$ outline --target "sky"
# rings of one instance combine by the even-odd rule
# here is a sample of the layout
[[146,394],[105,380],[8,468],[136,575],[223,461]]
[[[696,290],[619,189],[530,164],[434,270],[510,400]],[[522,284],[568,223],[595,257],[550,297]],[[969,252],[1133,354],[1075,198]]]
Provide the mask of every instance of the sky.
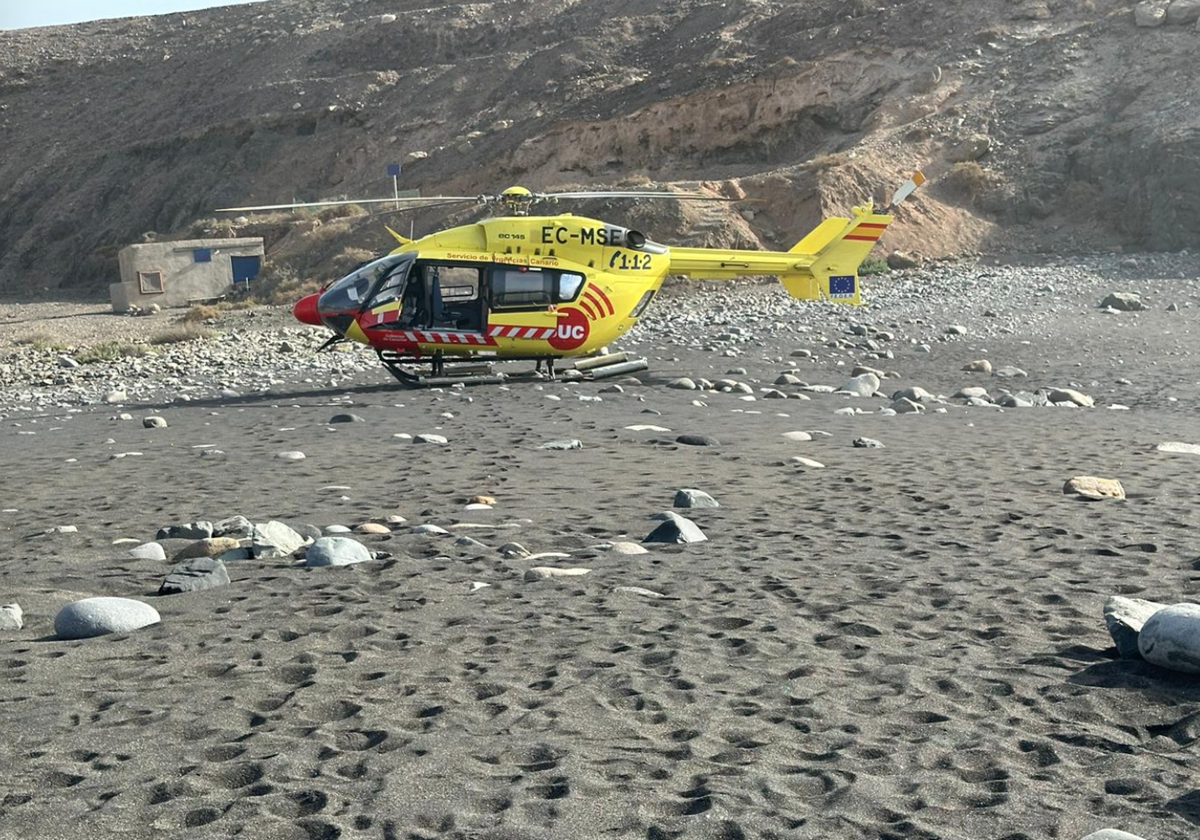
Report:
[[109,18],[159,14],[246,3],[255,0],[0,0],[0,29],[13,29],[80,22]]

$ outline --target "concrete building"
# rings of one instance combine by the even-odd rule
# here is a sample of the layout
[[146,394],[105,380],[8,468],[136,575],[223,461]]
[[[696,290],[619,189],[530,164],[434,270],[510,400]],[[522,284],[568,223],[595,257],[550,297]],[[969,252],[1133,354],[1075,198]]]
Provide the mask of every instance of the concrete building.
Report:
[[264,254],[264,244],[262,238],[231,238],[160,242],[127,246],[119,252],[120,282],[110,285],[110,297],[114,311],[123,312],[134,306],[144,308],[156,303],[163,308],[187,306],[192,303],[217,299],[249,286],[258,274]]

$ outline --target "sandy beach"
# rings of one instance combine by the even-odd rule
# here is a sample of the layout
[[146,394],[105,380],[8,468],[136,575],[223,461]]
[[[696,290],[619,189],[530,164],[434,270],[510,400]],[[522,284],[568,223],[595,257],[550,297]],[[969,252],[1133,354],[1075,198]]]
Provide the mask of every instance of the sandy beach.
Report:
[[[806,840],[1072,840],[1109,825],[1155,840],[1187,840],[1200,830],[1194,744],[1200,733],[1200,679],[1118,657],[1100,614],[1106,596],[1120,594],[1173,603],[1197,599],[1197,456],[1153,451],[1161,440],[1200,443],[1197,280],[1102,276],[1087,269],[1038,303],[1010,303],[992,289],[927,285],[858,312],[795,307],[773,286],[675,289],[627,346],[652,359],[639,384],[543,382],[455,391],[404,391],[375,368],[334,387],[298,379],[235,398],[153,399],[22,412],[10,387],[0,437],[0,602],[24,607],[25,629],[0,635],[0,838],[130,838],[796,838]],[[349,534],[383,557],[349,568],[304,568],[291,559],[229,561],[229,587],[157,597],[170,562],[131,559],[118,538],[149,542],[162,526],[241,515],[255,522],[357,526],[400,514],[389,534]],[[152,603],[163,620],[134,633],[60,642],[52,622],[64,603],[108,594]],[[916,414],[881,415],[890,402],[772,384],[786,370],[810,385],[842,386],[856,363],[898,373],[880,386],[886,394],[915,385],[947,398]],[[709,540],[620,555],[609,544],[644,540],[681,487],[707,491],[721,507],[684,510]],[[1094,408],[968,406],[951,395],[964,386],[1033,391],[1075,385],[1096,400]],[[1092,504],[1063,495],[1062,483],[1077,474],[1120,478],[1129,498]],[[669,388],[678,376],[747,382],[752,395]],[[1142,293],[1147,312],[1104,314],[1097,302],[1115,288]],[[781,309],[733,345],[718,337],[765,301]],[[880,360],[849,328],[863,323],[893,333]],[[1029,374],[1011,382],[960,368],[980,357]],[[533,566],[590,569],[579,577],[525,580]],[[474,495],[495,497],[492,510],[464,510]],[[717,446],[680,445],[683,434],[715,437]],[[506,556],[497,549],[515,541],[534,557]],[[539,448],[565,438],[583,445],[567,452]],[[443,434],[445,446],[394,436]],[[450,536],[411,533],[422,524],[441,525]],[[947,324],[965,324],[965,335],[942,341]],[[302,462],[276,460],[286,450],[305,452]],[[162,540],[168,558],[189,542]],[[329,424],[346,411],[363,422]],[[142,428],[151,413],[169,426]]]

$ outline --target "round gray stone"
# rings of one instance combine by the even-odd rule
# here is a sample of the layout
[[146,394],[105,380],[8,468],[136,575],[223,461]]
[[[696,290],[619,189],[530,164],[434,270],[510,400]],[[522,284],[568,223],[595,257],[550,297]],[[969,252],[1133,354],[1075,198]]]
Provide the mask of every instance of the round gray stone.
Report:
[[160,622],[159,613],[149,605],[137,600],[112,597],[93,597],[74,602],[63,607],[56,616],[54,622],[55,632],[60,639],[67,640],[84,639],[114,633],[127,633]]
[[317,540],[306,550],[305,565],[311,567],[348,566],[373,560],[370,550],[357,541],[346,537],[328,536]]
[[1177,604],[1154,612],[1145,622],[1138,637],[1138,646],[1143,659],[1165,668],[1188,673],[1200,673],[1200,604]]

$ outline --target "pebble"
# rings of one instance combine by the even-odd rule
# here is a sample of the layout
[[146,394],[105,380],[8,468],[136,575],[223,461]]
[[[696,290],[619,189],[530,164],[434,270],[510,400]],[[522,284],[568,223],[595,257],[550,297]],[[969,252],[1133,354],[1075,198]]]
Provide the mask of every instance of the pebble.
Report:
[[114,633],[126,633],[158,623],[160,619],[159,613],[149,605],[137,600],[113,597],[94,597],[80,600],[64,606],[54,618],[55,635],[64,640],[76,640]]
[[853,440],[852,445],[857,448],[884,448],[884,445],[879,441],[875,439],[864,437],[860,437]]
[[705,435],[689,434],[682,434],[675,439],[677,443],[690,446],[720,446],[720,441],[714,437]]
[[1078,476],[1069,480],[1064,484],[1063,491],[1064,495],[1070,495],[1089,500],[1120,499],[1126,499],[1125,491],[1119,480],[1103,478],[1092,476]]
[[349,533],[352,531],[349,527],[337,524],[326,525],[322,530],[325,535]]
[[534,567],[525,571],[524,576],[524,581],[534,581],[557,578],[581,577],[590,573],[591,569],[579,567],[568,568],[546,567]]
[[993,370],[991,362],[985,359],[981,359],[970,362],[963,366],[962,370],[966,372],[975,372],[987,374],[991,374]]
[[156,561],[166,561],[165,549],[157,542],[149,542],[137,546],[128,550],[128,554],[131,558],[143,560]]
[[447,535],[451,532],[441,527],[433,524],[423,524],[413,528],[411,533],[419,535],[427,535],[442,536]]
[[224,563],[218,559],[205,557],[193,559],[173,567],[160,586],[158,595],[168,595],[216,588],[229,585],[230,579]]
[[1081,839],[1084,840],[1144,840],[1140,837],[1124,831],[1110,828],[1106,828],[1092,833]]
[[212,525],[212,536],[248,538],[253,535],[253,525],[245,516],[236,515],[220,521]]
[[716,508],[720,507],[719,503],[709,494],[703,491],[695,489],[681,489],[676,492],[674,499],[674,506],[678,508]]
[[584,448],[582,442],[576,439],[560,440],[550,441],[542,444],[539,449],[544,450],[561,451],[576,450]]
[[470,591],[475,592],[485,588],[490,588],[492,585],[484,582],[476,581],[472,581],[470,585]]
[[811,434],[805,431],[790,431],[782,434],[782,436],[787,440],[795,442],[805,442],[810,441],[813,439]]
[[326,536],[315,541],[307,550],[305,556],[305,565],[309,567],[328,567],[352,565],[369,561],[373,559],[370,551],[358,541],[346,537]]
[[60,534],[77,533],[78,529],[77,526],[71,525],[61,525],[59,526],[54,526],[46,530],[44,533],[48,535],[55,534]]
[[306,543],[305,539],[297,532],[282,522],[272,520],[266,523],[255,525],[251,548],[252,556],[256,559],[277,559],[288,557]]
[[626,430],[641,432],[649,431],[652,432],[668,432],[672,431],[668,428],[656,425],[646,424],[634,424],[623,428]]
[[491,506],[496,505],[497,501],[496,497],[485,495],[476,495],[468,498],[468,504],[475,504]]
[[1143,658],[1147,661],[1165,668],[1195,674],[1200,673],[1200,605],[1185,603],[1166,607],[1153,613],[1145,622],[1138,637],[1138,647]]
[[529,557],[530,553],[523,545],[514,542],[505,544],[499,547],[498,552],[507,559],[520,559]]
[[816,460],[800,456],[794,456],[789,460],[793,463],[799,466],[817,469],[825,468],[824,464]]
[[683,544],[707,541],[707,537],[697,525],[692,520],[670,513],[668,517],[646,537],[642,542]]
[[1139,635],[1145,623],[1153,614],[1168,605],[1141,599],[1118,596],[1111,596],[1106,601],[1103,610],[1103,614],[1107,629],[1112,637],[1120,655],[1124,658],[1136,658],[1140,656],[1138,641]]
[[20,631],[23,627],[23,612],[21,607],[16,603],[12,603],[4,606],[0,606],[0,631]]
[[614,591],[630,594],[653,598],[663,598],[667,597],[661,593],[641,587],[633,586],[617,586]]
[[160,416],[148,416],[142,419],[144,428],[167,428],[168,425],[166,419]]
[[350,413],[343,414],[337,414],[330,418],[329,424],[339,424],[346,423],[365,422],[364,418],[358,415]]
[[357,525],[354,530],[360,533],[372,535],[384,535],[392,533],[391,529],[380,523],[368,522]]
[[1027,372],[1017,367],[1010,366],[1006,366],[995,370],[992,375],[998,378],[1024,378],[1028,377]]
[[290,451],[283,451],[276,453],[274,457],[276,460],[287,461],[299,461],[303,460],[307,457],[303,452],[296,450]]
[[667,387],[682,390],[697,390],[697,385],[692,379],[684,377],[675,379],[669,382]]
[[128,399],[126,392],[118,390],[107,393],[103,399],[104,403],[109,404],[116,404],[126,402]]
[[1082,407],[1090,407],[1094,406],[1094,402],[1093,398],[1076,390],[1070,389],[1052,389],[1048,394],[1048,399],[1053,403],[1070,403]]
[[435,434],[418,434],[413,437],[413,443],[431,444],[438,445],[447,445],[449,441],[446,437]]

